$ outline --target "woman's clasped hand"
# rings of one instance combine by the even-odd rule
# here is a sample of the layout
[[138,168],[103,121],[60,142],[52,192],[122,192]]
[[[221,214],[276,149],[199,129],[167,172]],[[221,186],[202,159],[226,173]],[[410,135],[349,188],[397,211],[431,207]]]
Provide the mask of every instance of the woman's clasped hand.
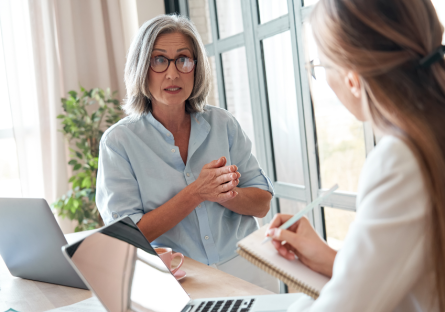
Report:
[[303,217],[286,230],[279,229],[280,226],[290,219],[294,215],[284,214],[277,214],[272,221],[265,235],[272,237],[272,243],[281,256],[289,260],[293,260],[297,256],[301,262],[313,270],[329,277],[332,276],[333,263],[337,252],[326,244],[325,240],[321,239],[306,217]]
[[200,201],[208,201],[222,203],[237,196],[238,192],[234,189],[239,183],[239,179],[241,175],[238,171],[238,167],[235,165],[226,166],[227,160],[224,156],[216,160],[215,160],[203,166],[203,167],[197,179],[191,186],[194,194],[199,197]]

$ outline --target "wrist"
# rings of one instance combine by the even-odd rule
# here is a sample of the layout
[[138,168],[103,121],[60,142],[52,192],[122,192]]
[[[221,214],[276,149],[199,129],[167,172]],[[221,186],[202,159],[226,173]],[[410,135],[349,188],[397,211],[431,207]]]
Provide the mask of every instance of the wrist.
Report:
[[333,267],[337,251],[331,248],[332,247],[327,247],[329,248],[329,252],[327,254],[326,261],[324,267],[323,274],[329,277],[332,277],[333,271]]
[[204,200],[199,193],[197,189],[196,182],[194,182],[190,184],[184,189],[186,191],[187,197],[192,203],[194,206],[198,206],[200,203],[204,201]]

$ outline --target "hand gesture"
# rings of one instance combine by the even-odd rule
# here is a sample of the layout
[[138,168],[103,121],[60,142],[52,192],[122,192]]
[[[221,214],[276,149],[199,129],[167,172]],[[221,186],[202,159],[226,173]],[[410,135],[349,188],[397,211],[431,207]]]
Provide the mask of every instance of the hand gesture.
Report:
[[298,221],[286,230],[282,230],[278,228],[294,215],[277,214],[272,221],[265,235],[273,237],[272,243],[282,257],[292,260],[297,256],[301,262],[313,270],[331,278],[334,260],[336,255],[336,251],[328,246],[324,240],[320,238],[306,217],[303,217]]
[[222,203],[233,198],[238,194],[234,189],[239,183],[239,179],[241,176],[236,165],[225,166],[227,161],[225,157],[221,157],[221,158],[204,165],[198,177],[194,183],[195,194],[198,195],[201,201],[210,201],[220,203]]

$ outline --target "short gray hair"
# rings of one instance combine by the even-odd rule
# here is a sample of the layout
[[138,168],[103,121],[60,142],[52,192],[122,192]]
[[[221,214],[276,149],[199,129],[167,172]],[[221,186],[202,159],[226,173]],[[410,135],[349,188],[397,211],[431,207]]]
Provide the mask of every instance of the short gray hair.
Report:
[[202,112],[204,108],[206,99],[210,89],[211,74],[209,62],[205,52],[205,48],[197,30],[190,20],[184,17],[176,15],[159,15],[143,24],[139,30],[130,47],[125,68],[125,82],[127,94],[122,107],[127,114],[133,117],[139,117],[151,111],[152,109],[151,102],[152,96],[148,88],[147,82],[151,56],[156,39],[159,35],[169,33],[182,33],[191,39],[193,48],[194,58],[197,59],[194,76],[194,86],[191,94],[186,103],[186,111],[190,113],[195,112]]

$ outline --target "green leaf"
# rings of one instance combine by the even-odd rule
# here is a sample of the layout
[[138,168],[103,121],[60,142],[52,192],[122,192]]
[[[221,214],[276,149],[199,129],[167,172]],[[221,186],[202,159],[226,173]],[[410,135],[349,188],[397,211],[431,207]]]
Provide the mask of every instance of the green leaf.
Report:
[[72,90],[67,93],[73,98],[76,99],[77,97],[77,92]]
[[76,151],[76,156],[81,159],[83,159],[83,156],[80,152]]
[[61,114],[56,117],[58,119],[62,119],[66,117],[66,115]]
[[82,166],[82,165],[78,163],[74,166],[73,170],[75,171],[81,168]]
[[68,182],[70,183],[74,181],[76,178],[76,176],[72,176],[69,180]]
[[77,164],[77,160],[73,159],[69,161],[68,164],[71,165],[76,165]]
[[84,172],[81,172],[76,175],[80,178],[84,178],[88,175]]
[[91,187],[91,178],[87,177],[88,178],[84,178],[82,182],[81,187],[83,187],[87,188]]

